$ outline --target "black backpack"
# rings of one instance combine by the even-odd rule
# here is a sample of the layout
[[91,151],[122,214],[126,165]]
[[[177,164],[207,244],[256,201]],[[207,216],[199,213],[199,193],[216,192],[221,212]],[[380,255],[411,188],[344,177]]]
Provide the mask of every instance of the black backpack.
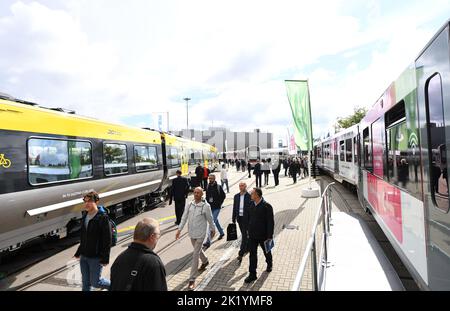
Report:
[[116,246],[118,237],[117,225],[116,224],[109,216],[108,214],[109,210],[106,208],[102,206],[99,206],[98,208],[100,212],[106,215],[110,224],[111,228],[111,246]]

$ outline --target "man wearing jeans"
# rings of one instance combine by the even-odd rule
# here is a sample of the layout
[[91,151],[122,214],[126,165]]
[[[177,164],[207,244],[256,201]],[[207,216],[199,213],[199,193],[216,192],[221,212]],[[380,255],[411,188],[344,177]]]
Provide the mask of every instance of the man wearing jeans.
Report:
[[[206,201],[210,204],[212,212],[213,219],[216,226],[220,234],[217,240],[221,240],[225,235],[223,229],[220,224],[218,219],[221,208],[226,196],[226,195],[222,187],[218,185],[215,179],[215,175],[211,174],[208,176],[209,182],[206,192]],[[211,244],[211,239],[212,237],[208,234],[207,240],[204,245],[207,249]]]
[[[212,214],[210,205],[206,202],[202,200],[203,191],[201,187],[197,187],[194,191],[194,200],[188,203],[185,208],[179,227],[176,233],[176,239],[180,239],[180,234],[187,221],[188,223],[188,232],[194,249],[190,276],[189,281],[188,289],[192,291],[195,287],[195,280],[197,271],[203,271],[209,263],[208,259],[202,249],[202,244],[205,238],[208,224],[211,231],[212,238],[215,234]],[[198,263],[200,257],[202,264],[198,270]]]
[[82,291],[91,291],[91,286],[96,288],[109,289],[110,285],[110,281],[101,277],[102,268],[109,263],[109,259],[112,239],[111,228],[108,217],[102,206],[96,207],[99,200],[99,195],[95,192],[90,192],[82,199],[85,203],[85,211],[83,212],[81,234],[80,244],[74,257],[80,260],[80,266],[82,277]]

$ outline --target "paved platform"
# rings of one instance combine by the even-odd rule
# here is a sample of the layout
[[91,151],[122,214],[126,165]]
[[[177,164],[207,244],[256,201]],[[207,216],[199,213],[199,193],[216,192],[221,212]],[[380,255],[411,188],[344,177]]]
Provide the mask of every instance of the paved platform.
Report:
[[[309,199],[301,198],[301,189],[308,186],[307,179],[300,180],[296,185],[292,184],[292,179],[282,176],[279,187],[269,186],[263,188],[263,197],[274,207],[275,227],[274,234],[275,246],[273,250],[273,271],[269,273],[265,272],[266,266],[264,255],[259,248],[258,253],[258,279],[254,282],[247,285],[244,281],[248,274],[249,256],[244,257],[240,265],[237,259],[240,242],[240,235],[237,241],[217,241],[205,252],[211,265],[196,278],[196,290],[215,291],[286,291],[290,290],[294,281],[307,240],[309,234],[312,228],[313,219],[320,200],[319,198]],[[169,290],[187,290],[191,262],[190,260],[173,274],[168,276],[168,284]],[[312,288],[311,273],[307,273],[302,284],[302,289],[307,290]],[[231,212],[224,222],[221,218],[224,229],[231,221]],[[295,229],[286,229],[285,225],[292,225]],[[268,183],[273,183],[272,177]]]
[[[320,198],[301,198],[301,190],[308,187],[308,179],[299,180],[295,185],[291,179],[281,174],[279,187],[273,187],[273,176],[270,174],[269,185],[262,188],[264,197],[274,207],[275,227],[274,233],[275,245],[273,252],[273,272],[265,273],[266,265],[262,250],[258,249],[258,280],[247,285],[244,281],[248,274],[249,256],[245,256],[240,265],[237,259],[240,242],[240,235],[237,241],[215,240],[206,252],[210,265],[196,279],[197,291],[288,291],[292,288],[312,227],[315,215],[320,203]],[[397,282],[395,273],[368,229],[360,220],[364,215],[355,215],[350,210],[346,212],[342,202],[334,200],[337,205],[333,204],[333,223],[329,249],[329,260],[332,264],[327,270],[325,290],[402,290],[401,286]],[[130,232],[138,220],[143,217],[151,217],[165,221],[161,229],[164,233],[159,242],[156,251],[166,266],[168,290],[182,291],[187,290],[192,254],[192,247],[188,238],[174,242],[176,227],[165,220],[174,220],[173,206],[167,206],[141,214],[121,224],[118,229]],[[63,266],[71,267],[52,277],[29,288],[26,290],[77,291],[81,290],[81,275],[78,262],[71,259],[77,246],[74,246],[26,269],[21,273],[0,281],[0,288],[4,290],[18,285],[36,276],[41,275]],[[238,192],[238,181],[245,181],[250,189],[254,186],[254,175],[249,179],[247,173],[237,172],[232,166],[229,173],[230,189],[219,217],[224,230],[231,221],[233,195]],[[311,269],[309,263],[299,289],[304,290],[312,290]],[[130,239],[111,249],[111,263],[130,244]],[[355,206],[359,204],[353,195],[346,193],[346,200]],[[110,265],[103,270],[103,276],[109,278]],[[317,183],[313,182],[314,186],[318,187]]]
[[367,225],[359,216],[343,212],[333,211],[332,218],[331,235],[329,241],[328,258],[329,266],[326,270],[326,275],[324,286],[324,291],[400,291],[404,290],[403,286],[393,267],[385,255],[382,249],[369,229]]

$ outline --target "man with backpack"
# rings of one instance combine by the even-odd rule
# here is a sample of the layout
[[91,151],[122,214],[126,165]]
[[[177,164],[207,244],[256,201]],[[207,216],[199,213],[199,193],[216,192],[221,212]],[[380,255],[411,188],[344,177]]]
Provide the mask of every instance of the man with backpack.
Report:
[[112,243],[112,230],[110,221],[105,209],[101,206],[97,206],[100,199],[98,193],[92,191],[85,195],[83,199],[85,203],[85,210],[83,212],[80,244],[74,256],[76,258],[80,260],[80,266],[82,277],[82,291],[91,291],[91,286],[96,288],[109,289],[110,285],[110,281],[101,277],[102,268],[109,264],[110,251]]
[[144,218],[135,226],[133,241],[124,252],[119,255],[111,267],[111,291],[167,291],[166,274],[165,268],[160,258],[154,251],[154,250],[161,235],[158,221],[150,218]]
[[[210,205],[202,199],[203,194],[203,190],[200,186],[194,189],[194,200],[188,203],[185,208],[179,227],[176,233],[176,240],[180,239],[180,234],[187,222],[188,224],[188,232],[194,249],[190,276],[189,281],[188,289],[192,291],[195,287],[195,280],[197,271],[203,271],[209,263],[208,259],[202,249],[202,244],[205,238],[208,224],[211,232],[211,237],[215,236],[215,232],[212,214]],[[200,257],[202,264],[198,269],[198,263]]]
[[[226,197],[226,195],[222,187],[218,185],[218,184],[215,180],[215,175],[211,174],[208,176],[209,182],[206,192],[206,200],[211,207],[213,219],[216,226],[220,234],[217,240],[221,240],[225,235],[223,229],[220,224],[218,219],[221,208],[224,201]],[[206,248],[210,247],[211,243],[211,238],[208,233],[207,241],[202,245]]]

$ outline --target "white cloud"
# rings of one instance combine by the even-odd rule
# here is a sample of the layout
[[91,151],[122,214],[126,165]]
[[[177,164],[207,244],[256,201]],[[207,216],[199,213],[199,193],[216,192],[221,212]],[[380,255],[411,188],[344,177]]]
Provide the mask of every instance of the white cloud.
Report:
[[10,10],[0,15],[0,42],[8,42],[7,48],[0,49],[0,82],[4,89],[0,90],[22,98],[36,100],[46,106],[64,106],[80,113],[107,120],[120,121],[129,116],[140,115],[144,117],[155,111],[169,111],[171,128],[183,128],[186,122],[185,96],[191,97],[189,127],[227,126],[236,130],[262,128],[284,138],[285,128],[292,120],[283,79],[309,78],[315,135],[326,132],[336,117],[349,115],[355,106],[370,106],[413,59],[437,29],[435,20],[450,8],[449,2],[438,0],[427,2],[395,2],[388,11],[376,0],[363,5],[358,1],[281,1],[277,2],[249,1],[146,1],[78,0],[34,2],[10,0]]

